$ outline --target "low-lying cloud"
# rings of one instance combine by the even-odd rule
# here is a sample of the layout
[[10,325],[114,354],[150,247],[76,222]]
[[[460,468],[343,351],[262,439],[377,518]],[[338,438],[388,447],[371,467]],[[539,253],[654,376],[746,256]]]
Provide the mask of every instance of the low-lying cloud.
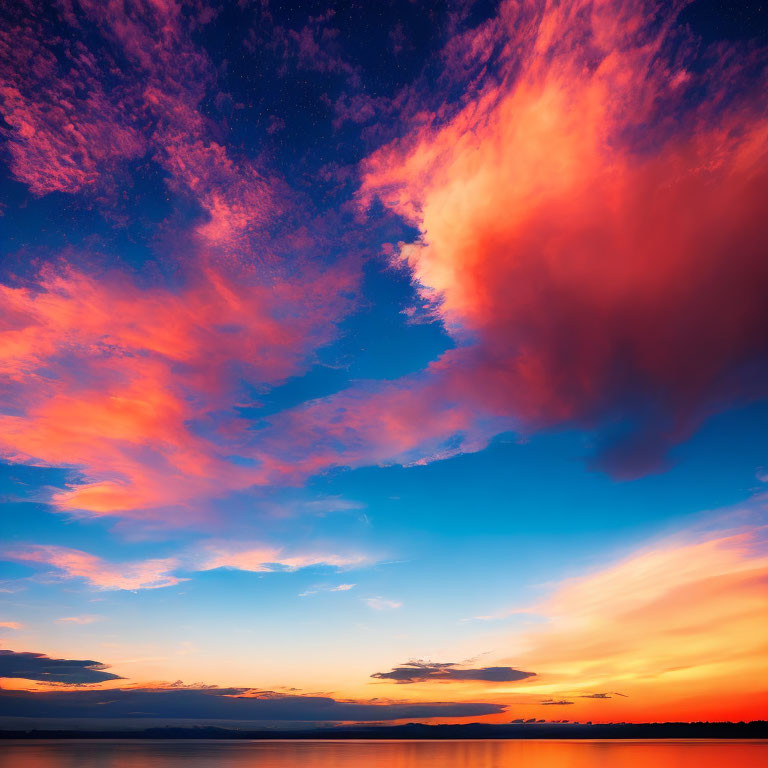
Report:
[[470,702],[397,702],[337,700],[326,696],[288,695],[267,691],[257,692],[239,688],[158,689],[135,688],[129,689],[30,692],[26,691],[0,691],[0,717],[115,719],[135,718],[150,720],[176,718],[188,720],[209,720],[321,722],[415,720],[442,717],[474,717],[502,713],[506,708],[501,704]]
[[512,682],[519,681],[534,677],[536,673],[522,671],[506,666],[497,666],[472,669],[459,668],[456,663],[443,663],[414,661],[395,668],[388,672],[378,672],[371,675],[372,678],[394,681],[399,684],[408,684],[433,681],[455,681]]
[[42,653],[28,652],[17,652],[9,650],[0,650],[0,678],[16,678],[28,680],[55,683],[82,684],[100,683],[111,680],[123,679],[120,676],[106,671],[107,666],[99,662],[91,660],[77,660],[50,658]]

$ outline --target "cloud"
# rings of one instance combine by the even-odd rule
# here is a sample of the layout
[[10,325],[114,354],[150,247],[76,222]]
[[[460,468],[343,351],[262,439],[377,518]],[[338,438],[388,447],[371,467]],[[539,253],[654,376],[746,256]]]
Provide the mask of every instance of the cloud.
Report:
[[733,56],[723,47],[706,52],[710,63],[701,67],[701,48],[674,33],[674,8],[663,11],[651,0],[596,3],[580,0],[574,3],[502,3],[497,17],[453,43],[445,67],[462,73],[466,59],[481,63],[486,73],[459,91],[463,100],[421,113],[404,136],[374,152],[363,164],[362,204],[376,198],[421,231],[417,241],[399,246],[399,256],[458,344],[419,378],[394,383],[371,398],[367,413],[359,413],[352,392],[337,398],[326,411],[342,414],[332,433],[359,433],[363,452],[381,412],[388,413],[382,438],[372,437],[368,458],[419,451],[427,459],[444,456],[434,438],[456,436],[468,451],[504,429],[529,431],[563,424],[592,431],[601,467],[625,477],[659,468],[668,447],[686,438],[710,413],[768,394],[766,308],[768,227],[760,202],[768,193],[768,133],[759,93],[765,86],[765,69],[748,54]]
[[378,611],[396,609],[402,607],[403,603],[398,601],[378,596],[376,597],[367,598],[363,601],[371,608]]
[[[342,274],[308,266],[299,279],[266,285],[239,273],[240,268],[205,271],[190,277],[186,287],[174,292],[158,287],[141,289],[126,275],[116,273],[99,281],[73,268],[45,269],[35,288],[0,285],[6,341],[0,360],[6,400],[14,409],[0,416],[0,451],[10,460],[83,469],[84,481],[54,494],[53,501],[61,509],[172,520],[195,502],[267,482],[262,464],[246,442],[248,422],[238,410],[244,380],[271,386],[298,372],[312,348],[330,337],[333,319],[345,302],[332,306],[331,299],[353,286]],[[231,461],[239,453],[245,460]]]
[[95,615],[82,615],[78,616],[63,617],[56,620],[59,622],[81,625],[87,625],[99,621],[102,617]]
[[447,397],[441,376],[430,369],[426,374],[416,374],[392,383],[362,382],[352,389],[284,411],[269,418],[269,424],[259,435],[265,473],[276,482],[300,482],[308,476],[335,466],[357,467],[371,464],[386,465],[394,464],[411,465],[481,449],[499,428],[498,419],[484,424],[478,410],[473,408],[464,393],[457,391]]
[[[216,543],[190,550],[176,557],[160,558],[118,563],[109,562],[98,556],[79,550],[52,545],[23,545],[0,551],[0,557],[12,561],[52,566],[58,577],[81,579],[100,590],[127,590],[154,589],[174,586],[188,579],[176,575],[178,571],[200,572],[223,568],[260,573],[292,571],[315,566],[342,568],[361,566],[371,561],[363,555],[341,555],[329,553],[287,553],[277,548],[262,546],[257,548],[227,545]],[[95,616],[75,616],[58,619],[73,623],[90,623],[100,618]],[[354,588],[354,583],[325,588],[329,591],[344,591]],[[398,607],[393,604],[380,607]]]
[[373,673],[371,677],[382,680],[390,680],[400,684],[406,684],[436,681],[461,681],[506,682],[521,681],[535,676],[535,673],[521,671],[510,667],[497,666],[473,669],[459,668],[456,663],[445,663],[413,661],[402,666],[397,667],[388,672]]
[[[61,192],[103,195],[100,185],[116,177],[118,166],[147,153],[161,167],[170,193],[188,209],[191,223],[167,222],[164,236],[176,241],[179,253],[159,260],[174,278],[161,285],[118,269],[105,273],[86,267],[92,254],[72,254],[17,283],[0,284],[4,341],[0,362],[5,411],[0,418],[0,452],[6,460],[49,466],[67,466],[81,473],[68,488],[54,494],[52,501],[61,510],[150,518],[170,524],[193,521],[208,499],[274,481],[263,472],[260,452],[245,444],[253,418],[244,414],[252,397],[303,371],[312,362],[315,350],[335,337],[336,323],[350,308],[361,270],[357,259],[325,259],[320,224],[309,233],[282,214],[298,205],[279,182],[254,162],[226,149],[200,105],[216,79],[216,67],[191,41],[195,17],[173,2],[111,6],[84,0],[38,13],[19,8],[0,34],[0,50],[9,54],[9,87],[0,92],[0,107],[9,125],[13,173],[36,194]],[[66,42],[83,28],[92,30],[87,42]],[[16,58],[24,50],[25,66]]]
[[2,621],[0,624],[0,628],[17,630],[21,629],[23,625],[19,622],[11,621]]
[[259,40],[256,31],[252,31],[246,44],[252,48],[267,45],[277,50],[285,62],[293,62],[297,69],[344,77],[352,88],[361,86],[359,68],[347,62],[342,55],[339,43],[342,38],[341,32],[330,24],[335,13],[331,10],[316,16],[310,16],[305,24],[299,29],[289,29],[278,26],[272,27],[269,39],[265,41]]
[[441,319],[456,345],[421,371],[393,381],[369,381],[271,417],[260,437],[267,472],[276,480],[300,479],[329,467],[424,463],[483,449],[494,436],[509,430],[523,434],[554,427],[581,428],[590,434],[597,466],[623,478],[662,468],[668,448],[685,439],[711,414],[768,393],[768,312],[763,297],[768,287],[768,227],[758,201],[768,194],[768,135],[755,84],[765,82],[765,69],[750,58],[709,51],[717,64],[702,68],[697,47],[674,35],[674,10],[667,16],[650,0],[594,3],[581,0],[569,4],[503,2],[494,19],[450,41],[443,55],[445,79],[427,97],[438,102],[406,116],[399,138],[373,152],[361,165],[360,204],[365,208],[376,200],[420,231],[415,242],[392,245],[392,261],[408,270],[420,293],[419,308]]
[[[576,701],[580,716],[592,717],[591,706],[619,707],[624,719],[738,720],[759,718],[764,699],[764,680],[768,672],[768,628],[763,618],[768,610],[768,557],[763,529],[742,532],[686,533],[631,553],[618,561],[555,585],[549,597],[525,609],[540,618],[536,627],[509,634],[507,644],[515,649],[515,662],[537,670],[538,678],[525,688],[496,689],[498,693],[558,695]],[[616,697],[610,705],[592,700]],[[580,694],[589,689],[611,693]]]
[[[313,554],[288,554],[279,549],[267,547],[249,548],[226,546],[211,546],[197,570],[211,570],[217,568],[227,568],[253,572],[270,572],[280,570],[293,570],[320,565],[340,568],[358,566],[365,564],[370,561],[363,555]],[[342,585],[333,591],[348,589],[355,585]]]
[[[376,201],[420,231],[415,242],[391,244],[392,260],[407,267],[421,293],[418,311],[440,319],[456,345],[420,372],[397,380],[363,381],[342,392],[259,419],[254,397],[307,370],[353,304],[362,268],[349,233],[324,232],[295,193],[257,161],[227,147],[204,106],[216,85],[217,67],[194,43],[197,15],[173,2],[124,6],[85,0],[42,14],[15,14],[0,39],[12,63],[10,85],[3,93],[13,172],[34,194],[87,192],[141,156],[161,166],[168,192],[189,211],[190,223],[165,222],[174,257],[160,262],[173,279],[156,286],[125,271],[100,272],[77,266],[88,254],[0,287],[0,318],[6,339],[0,358],[5,411],[0,418],[0,452],[6,460],[73,469],[72,483],[51,498],[59,510],[152,519],[171,525],[198,522],[207,501],[253,488],[300,483],[330,467],[422,463],[482,449],[498,433],[575,425],[591,432],[603,467],[621,476],[657,469],[668,447],[684,439],[710,414],[767,393],[766,224],[760,204],[768,186],[768,148],[760,98],[765,68],[750,54],[731,56],[725,46],[708,52],[673,35],[674,22],[652,2],[501,3],[497,14],[475,28],[452,34],[434,64],[440,70],[420,101],[416,88],[407,88],[387,107],[358,105],[367,114],[400,114],[393,140],[370,154],[361,165],[360,206]],[[299,66],[354,79],[358,74],[339,59],[331,16],[321,16],[273,41]],[[89,46],[69,44],[59,29],[90,29]],[[34,62],[21,68],[20,51]]]
[[[108,9],[100,2],[83,0],[38,17],[47,21],[30,22],[29,8],[19,13],[0,40],[0,44],[13,53],[21,35],[29,44],[20,50],[33,51],[33,60],[22,68],[11,56],[10,81],[15,87],[4,89],[6,119],[15,130],[11,135],[12,170],[37,194],[59,191],[74,193],[90,186],[126,162],[152,150],[154,160],[164,167],[170,189],[196,203],[205,219],[194,229],[199,241],[231,256],[249,245],[246,238],[276,216],[281,208],[276,196],[277,181],[267,179],[253,161],[232,157],[225,147],[212,138],[210,124],[199,106],[216,81],[215,64],[191,41],[195,18],[176,3],[113,5]],[[79,30],[86,24],[94,31],[87,44],[62,44],[61,30]],[[63,48],[65,63],[59,64],[56,54]]]
[[571,705],[575,702],[564,700],[548,700],[540,702],[541,705],[564,706],[562,705]]
[[348,591],[354,588],[357,584],[340,584],[336,586],[320,586],[306,590],[298,595],[301,597],[310,596],[322,592],[343,592]]
[[602,692],[598,693],[586,694],[581,694],[579,698],[604,699],[609,699],[615,696],[626,697],[625,695],[617,692]]
[[[99,662],[87,660],[54,659],[40,653],[0,650],[0,678],[18,678],[27,680],[56,683],[80,684],[99,683],[106,681],[121,679],[118,675],[104,671],[108,668]],[[13,714],[10,710],[5,714]]]
[[[49,545],[30,545],[6,550],[1,555],[6,559],[52,566],[65,578],[79,578],[102,590],[130,590],[162,588],[180,583],[181,579],[171,574],[179,563],[175,558],[155,559],[117,564],[110,563],[94,555],[78,550]],[[78,617],[69,617],[68,621],[74,621]]]
[[194,689],[174,687],[155,689],[122,689],[40,692],[0,691],[0,716],[46,718],[91,718],[105,720],[120,718],[158,719],[181,718],[189,720],[288,721],[318,722],[416,720],[443,717],[473,717],[502,713],[506,707],[498,704],[470,702],[420,702],[342,701],[322,696],[290,695],[234,688],[224,689]]
[[0,89],[0,110],[9,129],[4,132],[12,174],[37,196],[54,192],[75,193],[84,189],[105,185],[105,176],[117,170],[122,163],[140,157],[146,150],[145,140],[133,123],[128,105],[112,98],[103,85],[97,61],[77,46],[59,38],[58,56],[43,44],[49,33],[40,17],[29,13],[28,4],[6,8],[0,31],[0,56],[3,85]]

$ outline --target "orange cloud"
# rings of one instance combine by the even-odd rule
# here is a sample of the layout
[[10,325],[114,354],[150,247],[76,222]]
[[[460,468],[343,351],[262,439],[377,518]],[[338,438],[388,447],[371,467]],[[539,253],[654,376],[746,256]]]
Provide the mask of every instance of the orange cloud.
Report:
[[[483,76],[469,86],[459,107],[447,102],[431,113],[418,113],[410,133],[373,153],[363,164],[362,202],[376,197],[421,230],[419,241],[401,246],[399,254],[460,344],[429,371],[439,379],[427,392],[414,393],[415,407],[444,407],[461,396],[466,410],[493,414],[524,429],[568,422],[605,431],[612,448],[601,461],[615,472],[633,474],[655,467],[666,446],[684,438],[706,415],[730,402],[767,394],[768,382],[760,362],[767,353],[768,228],[761,203],[768,195],[768,124],[763,107],[764,74],[754,75],[752,59],[713,53],[719,62],[705,69],[686,66],[696,52],[670,33],[675,14],[645,0],[579,2],[504,2],[497,17],[448,49],[446,70],[455,59],[488,62],[496,47],[503,51]],[[399,427],[417,444],[418,433],[403,419]],[[620,424],[616,436],[605,426]]]
[[[84,191],[115,175],[120,164],[150,151],[165,170],[169,189],[199,213],[188,232],[174,233],[187,246],[172,270],[179,284],[173,288],[147,287],[126,274],[92,275],[74,268],[45,268],[37,281],[0,286],[0,363],[6,407],[0,419],[0,451],[5,459],[81,469],[83,482],[53,496],[59,509],[176,519],[168,508],[183,507],[188,516],[190,504],[266,481],[251,450],[241,465],[230,460],[244,449],[245,425],[237,418],[247,379],[250,391],[266,388],[300,371],[315,348],[332,338],[336,320],[347,310],[358,272],[348,264],[326,267],[302,258],[316,244],[311,238],[284,231],[282,240],[256,237],[283,212],[281,182],[265,176],[253,160],[236,157],[211,136],[211,121],[201,113],[200,104],[217,75],[206,54],[194,46],[190,32],[196,20],[175,1],[124,6],[84,0],[48,14],[11,11],[6,29],[0,31],[0,48],[8,55],[8,87],[0,90],[0,105],[10,127],[12,172],[36,194]],[[92,45],[120,51],[125,62],[117,68],[109,56],[87,55],[61,38],[61,28],[81,28],[84,22],[96,32]],[[291,257],[278,262],[274,250],[288,249]]]
[[551,699],[573,702],[567,717],[574,719],[647,721],[651,720],[752,719],[764,716],[768,697],[768,626],[763,618],[768,612],[768,562],[762,530],[685,542],[668,542],[634,554],[605,569],[560,583],[550,597],[529,609],[546,620],[542,628],[519,632],[506,639],[515,663],[537,670],[537,680],[495,691],[501,694],[515,693],[513,700],[530,711],[531,701]]
[[[299,372],[316,347],[330,339],[358,275],[345,264],[326,269],[296,257],[279,264],[271,250],[302,251],[302,230],[279,238],[255,238],[282,210],[280,184],[214,140],[199,106],[216,71],[191,42],[190,17],[176,3],[146,4],[126,15],[117,5],[83,1],[77,10],[62,10],[66,22],[76,24],[82,12],[126,58],[124,87],[152,116],[142,129],[174,192],[189,197],[198,210],[179,287],[145,289],[123,274],[90,278],[78,270],[44,271],[35,286],[0,286],[1,363],[7,409],[0,418],[0,451],[6,459],[80,469],[83,482],[53,497],[60,509],[176,520],[201,501],[258,484],[291,483],[335,465],[424,462],[482,448],[495,433],[567,424],[595,430],[605,468],[632,475],[657,467],[666,447],[684,438],[711,412],[768,393],[765,373],[768,275],[768,230],[761,203],[768,194],[768,121],[762,108],[763,69],[753,57],[714,52],[715,64],[702,68],[693,47],[671,35],[674,18],[649,1],[503,2],[496,17],[447,43],[437,91],[463,94],[458,104],[447,95],[435,109],[407,110],[401,138],[379,149],[362,163],[361,203],[377,198],[421,230],[419,241],[399,247],[399,255],[458,344],[423,372],[396,382],[370,383],[270,418],[271,426],[252,431],[239,415],[245,382],[258,391]],[[80,190],[120,158],[78,152],[79,132],[104,134],[119,105],[83,104],[71,101],[73,133],[13,123],[17,157],[65,157],[66,179],[38,189]],[[63,87],[23,81],[25,109],[48,116]],[[45,57],[44,83],[58,81],[50,57]],[[132,158],[131,132],[118,142]],[[68,145],[46,150],[52,133]],[[108,123],[89,131],[98,111]]]
[[181,505],[265,482],[255,461],[248,467],[230,462],[229,456],[251,451],[236,406],[244,377],[259,386],[272,385],[300,371],[315,346],[330,338],[336,318],[348,303],[339,295],[353,287],[356,277],[342,269],[324,270],[307,266],[301,277],[265,284],[237,266],[228,271],[207,268],[177,292],[161,288],[141,288],[125,275],[111,274],[99,281],[73,269],[45,270],[36,288],[0,286],[1,316],[4,327],[0,349],[0,372],[4,373],[6,401],[13,406],[0,416],[0,450],[7,459],[81,469],[86,481],[54,495],[54,501],[60,508],[106,514],[146,515],[148,510]]

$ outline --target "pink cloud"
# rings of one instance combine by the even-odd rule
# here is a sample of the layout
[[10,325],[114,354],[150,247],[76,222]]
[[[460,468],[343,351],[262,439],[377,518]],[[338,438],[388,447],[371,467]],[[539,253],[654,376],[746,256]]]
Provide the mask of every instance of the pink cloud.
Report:
[[[373,396],[385,402],[413,401],[386,411],[396,448],[421,445],[423,422],[430,440],[430,414],[410,422],[402,413],[451,412],[444,436],[471,424],[472,414],[498,418],[500,427],[528,430],[567,423],[599,431],[608,424],[622,424],[624,433],[602,462],[614,472],[633,474],[655,467],[667,446],[687,437],[703,418],[733,402],[767,395],[768,380],[760,363],[768,350],[766,293],[768,232],[761,202],[768,194],[768,123],[758,93],[764,82],[739,70],[754,65],[747,55],[739,60],[720,51],[721,63],[700,74],[685,68],[686,47],[672,55],[671,17],[654,24],[656,4],[638,0],[626,3],[503,3],[496,19],[462,38],[445,52],[452,77],[501,49],[496,67],[470,84],[464,102],[414,117],[412,131],[371,155],[363,164],[362,203],[376,197],[421,230],[419,241],[400,247],[398,254],[459,344],[430,368],[421,387],[408,380]],[[361,433],[356,395],[351,392],[333,403],[340,420],[328,431]],[[697,102],[693,89],[708,95]]]
[[468,78],[460,104],[446,103],[432,110],[406,109],[410,130],[363,161],[362,206],[377,198],[422,232],[416,243],[399,245],[395,259],[409,269],[427,307],[442,319],[458,345],[421,372],[393,382],[363,382],[346,391],[273,416],[253,448],[271,482],[295,482],[333,466],[425,462],[483,448],[495,434],[568,425],[593,431],[602,450],[601,466],[618,475],[633,475],[658,468],[668,447],[686,438],[710,413],[768,393],[765,371],[768,273],[764,257],[768,233],[760,202],[768,193],[768,123],[744,70],[756,62],[719,53],[721,64],[697,75],[683,63],[695,53],[685,45],[672,56],[671,15],[656,27],[646,0],[627,3],[503,3],[496,17],[472,31],[455,36],[444,50],[442,86],[454,92],[461,78]]
[[211,139],[208,121],[200,111],[200,104],[209,86],[215,81],[215,68],[204,53],[193,45],[188,21],[177,3],[148,4],[127,14],[121,2],[103,3],[87,0],[82,4],[85,10],[101,27],[106,37],[114,39],[138,71],[136,83],[141,85],[141,101],[152,117],[153,128],[150,139],[158,160],[171,175],[169,184],[174,191],[190,195],[196,199],[206,218],[195,230],[204,245],[221,248],[231,256],[251,253],[250,244],[242,240],[279,214],[282,205],[278,199],[279,184],[276,179],[267,179],[252,160],[234,160],[223,145]]
[[53,501],[61,508],[104,514],[123,513],[144,516],[145,511],[200,501],[267,481],[257,461],[248,466],[231,462],[231,455],[247,454],[245,422],[237,417],[243,379],[267,387],[301,371],[315,347],[331,339],[336,319],[349,303],[338,295],[354,287],[356,275],[343,269],[320,270],[308,264],[299,277],[265,284],[247,272],[208,269],[191,277],[187,286],[175,292],[161,288],[140,288],[124,274],[105,275],[100,281],[70,268],[45,270],[35,288],[1,286],[5,330],[0,355],[0,369],[4,373],[6,401],[15,409],[0,416],[2,453],[10,460],[82,469],[86,481],[56,494]]
[[7,132],[11,169],[16,179],[28,185],[35,196],[57,191],[73,193],[95,185],[102,179],[105,171],[113,170],[123,161],[138,157],[145,151],[145,141],[130,118],[128,110],[103,87],[97,60],[80,45],[61,43],[61,62],[45,45],[46,32],[34,16],[20,11],[21,19],[6,20],[0,29],[0,61],[4,62],[0,71],[3,83],[0,87],[0,111],[10,128]]
[[[338,29],[332,26],[334,11],[330,10],[323,14],[309,18],[306,24],[299,29],[288,29],[281,27],[275,27],[265,44],[278,50],[286,62],[294,62],[297,68],[328,74],[342,75],[352,87],[360,87],[360,71],[358,67],[349,63],[341,54],[339,42],[341,35]],[[248,44],[253,47],[264,44],[252,32]]]
[[102,617],[95,615],[80,615],[76,616],[63,617],[56,620],[59,622],[80,625],[86,625],[94,623],[100,620]]
[[[255,572],[270,572],[276,570],[294,570],[317,565],[341,567],[359,566],[369,562],[369,558],[361,555],[343,555],[326,553],[296,554],[288,554],[279,549],[267,547],[247,548],[233,548],[229,546],[212,547],[208,556],[204,558],[197,570],[211,570],[217,568],[227,568]],[[338,589],[350,589],[352,585],[342,585]]]
[[[61,25],[80,26],[83,17],[102,31],[104,52],[78,44],[65,48],[67,68],[58,65],[56,55],[57,31],[29,21],[29,13],[0,33],[0,47],[10,65],[4,76],[7,86],[0,89],[0,109],[11,128],[9,148],[14,175],[38,195],[56,191],[73,193],[91,187],[117,169],[120,163],[150,152],[168,171],[172,190],[195,198],[205,218],[195,230],[202,244],[223,249],[230,256],[252,250],[243,240],[281,212],[277,179],[266,179],[253,161],[233,159],[222,144],[211,139],[209,123],[198,107],[215,78],[215,69],[204,52],[192,45],[191,22],[178,3],[131,3],[82,1],[61,8]],[[123,53],[130,64],[117,66],[112,60],[115,48]],[[103,83],[115,82],[109,90]]]
[[[79,579],[100,590],[132,590],[165,588],[188,580],[177,575],[178,571],[201,572],[221,568],[260,573],[292,571],[315,566],[324,566],[342,569],[367,565],[372,561],[369,556],[350,553],[343,554],[319,551],[287,552],[281,548],[262,545],[235,544],[230,542],[214,542],[198,546],[177,556],[118,563],[110,562],[96,555],[84,551],[60,546],[30,544],[7,548],[0,553],[1,559],[50,567],[58,578]],[[60,623],[87,624],[100,620],[100,616],[83,615],[59,618]],[[355,584],[341,584],[330,591],[343,591],[353,588]],[[1,625],[15,630],[22,627],[15,622],[6,622]]]
[[31,545],[5,550],[2,555],[6,559],[51,566],[58,571],[63,578],[73,578],[82,579],[98,589],[107,590],[130,590],[162,588],[180,583],[181,579],[170,574],[179,565],[175,558],[155,559],[117,564],[110,563],[96,556],[79,550],[56,546]]
[[484,424],[482,413],[466,396],[472,389],[456,386],[450,391],[451,382],[444,377],[440,366],[433,366],[425,374],[416,375],[390,383],[361,383],[354,388],[277,414],[270,418],[271,425],[259,434],[258,450],[262,456],[264,473],[274,483],[298,482],[304,477],[321,472],[332,466],[356,467],[373,464],[416,464],[482,448],[499,429],[498,418]]
[[[316,347],[332,339],[336,321],[347,311],[360,269],[348,262],[325,268],[304,258],[318,243],[306,231],[284,232],[280,243],[270,244],[260,234],[287,205],[280,181],[265,175],[252,160],[235,157],[210,135],[210,124],[198,107],[216,76],[208,57],[191,43],[191,19],[176,2],[128,4],[84,1],[62,7],[63,22],[78,27],[86,20],[101,30],[104,57],[76,46],[65,52],[71,67],[66,72],[58,66],[52,30],[21,21],[0,40],[12,53],[14,33],[24,34],[37,58],[33,67],[14,67],[28,78],[5,92],[7,121],[16,129],[11,147],[16,175],[37,194],[53,191],[75,192],[94,184],[119,161],[147,151],[167,170],[170,191],[193,199],[201,213],[188,242],[179,289],[140,288],[130,276],[116,272],[97,277],[73,268],[44,268],[35,284],[1,286],[4,328],[0,357],[8,408],[1,417],[0,451],[6,459],[82,470],[82,481],[53,496],[59,509],[169,518],[168,511],[267,481],[260,452],[245,445],[246,423],[237,417],[245,379],[252,388],[264,389],[302,371]],[[109,68],[113,51],[120,51],[129,64]],[[230,457],[245,454],[246,462],[233,462]]]
[[[420,230],[418,242],[397,246],[397,258],[410,269],[426,303],[443,321],[458,345],[420,373],[394,382],[365,384],[271,417],[266,428],[252,432],[238,414],[244,387],[268,388],[304,370],[316,347],[331,340],[359,276],[348,263],[325,268],[295,255],[312,249],[311,237],[301,228],[268,247],[260,234],[289,206],[279,181],[213,138],[199,106],[216,76],[212,64],[192,43],[190,20],[175,2],[131,5],[82,1],[64,14],[73,25],[84,14],[128,61],[121,96],[97,87],[103,72],[86,56],[77,71],[94,81],[93,104],[69,100],[65,117],[75,129],[50,128],[54,149],[43,125],[66,85],[41,44],[36,74],[51,87],[12,86],[22,94],[13,140],[35,168],[70,156],[77,161],[45,172],[51,189],[81,189],[119,158],[77,152],[80,135],[97,153],[100,132],[119,137],[114,146],[149,152],[168,171],[170,191],[193,198],[201,211],[176,289],[141,287],[124,273],[91,277],[76,269],[44,269],[35,285],[1,286],[4,330],[0,361],[8,410],[0,418],[0,450],[7,459],[78,469],[84,481],[54,496],[59,509],[175,519],[202,501],[259,484],[296,483],[331,466],[424,462],[482,448],[495,433],[568,424],[607,433],[617,423],[630,438],[612,446],[609,469],[632,474],[653,467],[666,447],[686,437],[708,415],[735,400],[766,395],[768,387],[760,362],[766,354],[766,225],[760,204],[768,186],[768,123],[734,58],[701,73],[685,64],[691,51],[672,54],[668,18],[656,26],[647,1],[561,4],[504,2],[495,18],[448,41],[438,88],[462,84],[460,101],[417,107],[413,88],[397,98],[406,120],[401,137],[373,153],[362,165],[361,205],[380,200]],[[296,42],[306,64],[318,66],[316,40],[329,19],[318,19]],[[141,103],[141,140],[131,145],[135,128],[123,108]],[[36,194],[49,187],[28,177]],[[282,262],[271,250],[292,253]],[[96,114],[107,122],[90,129]]]
[[[52,498],[59,509],[177,519],[168,509],[203,504],[207,499],[266,482],[260,455],[246,446],[246,422],[238,418],[246,380],[251,390],[267,388],[303,371],[317,347],[333,339],[336,321],[349,309],[360,269],[349,261],[326,267],[313,260],[322,234],[285,231],[277,244],[261,236],[287,204],[281,182],[264,174],[253,160],[236,157],[210,135],[210,124],[198,108],[216,74],[208,58],[191,43],[191,19],[175,2],[127,4],[83,1],[63,8],[65,22],[78,27],[84,16],[101,31],[107,51],[119,50],[129,64],[105,71],[109,61],[81,51],[83,68],[60,73],[44,29],[30,31],[48,88],[29,88],[25,109],[49,116],[78,76],[87,77],[93,105],[68,99],[68,130],[52,127],[57,143],[50,152],[67,167],[49,172],[40,158],[53,146],[41,130],[19,126],[18,146],[31,166],[59,180],[55,184],[24,177],[34,192],[75,191],[96,181],[114,159],[98,155],[99,139],[89,127],[92,113],[104,121],[98,128],[115,148],[123,143],[120,126],[140,129],[142,148],[166,169],[170,191],[196,202],[201,214],[190,232],[177,235],[188,246],[176,268],[179,288],[140,287],[129,274],[114,272],[96,277],[73,267],[45,267],[34,283],[0,286],[4,329],[0,354],[7,408],[1,417],[0,453],[9,460],[80,469],[83,480]],[[108,94],[100,85],[106,78],[118,81],[121,87]],[[78,152],[79,136],[92,154]],[[61,181],[66,171],[75,182]]]

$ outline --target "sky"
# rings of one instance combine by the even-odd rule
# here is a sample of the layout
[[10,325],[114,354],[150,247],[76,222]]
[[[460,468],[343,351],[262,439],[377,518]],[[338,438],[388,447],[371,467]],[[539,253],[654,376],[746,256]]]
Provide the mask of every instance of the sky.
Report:
[[765,2],[706,0],[479,0],[280,3],[268,0],[11,0],[0,8],[0,526],[0,725],[112,727],[207,723],[277,727],[337,723],[750,720],[768,716],[768,202],[767,17]]

